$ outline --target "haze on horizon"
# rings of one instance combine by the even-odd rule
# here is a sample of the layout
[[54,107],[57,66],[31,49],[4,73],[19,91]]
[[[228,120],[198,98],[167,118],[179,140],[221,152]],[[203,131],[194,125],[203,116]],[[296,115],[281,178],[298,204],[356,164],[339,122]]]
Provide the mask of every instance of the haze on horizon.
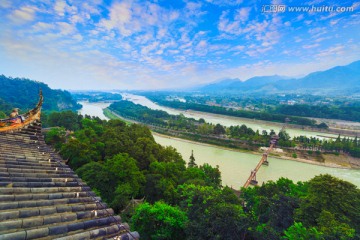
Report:
[[[177,1],[130,1],[122,0],[106,1],[98,0],[90,1],[60,0],[55,1],[45,0],[0,0],[0,12],[3,17],[0,21],[0,73],[7,76],[28,78],[46,83],[53,88],[81,90],[92,89],[104,90],[109,89],[150,89],[179,88],[202,84],[226,78],[238,78],[242,80],[255,76],[273,75],[302,76],[308,73],[347,64],[360,58],[360,16],[359,12],[360,2],[346,1],[339,2],[333,1],[313,0],[301,2],[275,0],[271,1],[215,0],[193,1],[189,0]],[[288,8],[292,6],[308,6],[351,7],[352,10],[342,12],[314,11],[290,12]],[[262,12],[267,4],[286,6],[285,12]]]

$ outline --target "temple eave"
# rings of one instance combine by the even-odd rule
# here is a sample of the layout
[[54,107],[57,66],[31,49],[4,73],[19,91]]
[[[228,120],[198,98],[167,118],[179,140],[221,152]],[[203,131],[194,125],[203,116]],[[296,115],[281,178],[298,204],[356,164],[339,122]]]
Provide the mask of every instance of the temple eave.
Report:
[[40,118],[41,114],[42,94],[39,103],[33,110],[29,111],[27,118],[20,124],[0,128],[0,239],[20,239],[85,239],[139,239],[138,232],[130,232],[129,226],[121,221],[119,216],[114,215],[114,211],[101,201],[91,190],[61,158],[54,150],[45,143],[41,130],[41,123]]

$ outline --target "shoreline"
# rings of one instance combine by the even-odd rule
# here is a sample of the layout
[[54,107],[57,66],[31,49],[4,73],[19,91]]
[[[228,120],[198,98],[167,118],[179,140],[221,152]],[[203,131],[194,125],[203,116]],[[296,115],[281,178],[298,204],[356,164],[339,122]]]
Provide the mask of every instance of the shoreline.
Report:
[[[329,127],[329,129],[330,130],[322,130],[320,129],[314,128],[307,126],[292,124],[288,124],[287,123],[286,128],[293,130],[301,130],[314,133],[316,136],[321,137],[328,138],[337,137],[339,134],[343,136],[350,137],[354,137],[359,133],[360,135],[360,131],[355,129],[353,130],[348,129],[338,128]],[[246,118],[226,115],[206,112],[203,112],[194,110],[189,110],[183,111],[186,112],[190,114],[199,114],[210,117],[223,118],[228,120],[241,121],[245,122],[245,126],[247,122],[256,124],[256,123],[264,125],[271,128],[272,127],[276,127],[280,128],[285,124],[283,123],[275,122],[263,120]],[[318,135],[320,134],[324,134],[333,135],[333,136]],[[175,110],[182,111],[178,109],[177,109],[173,109]],[[341,133],[337,131],[339,131],[344,131]],[[334,129],[333,130],[332,132],[330,129]],[[165,106],[160,105],[160,106],[165,107]],[[170,108],[168,109],[172,109],[174,108]]]
[[[226,147],[213,144],[198,142],[182,138],[172,136],[155,132],[151,130],[151,133],[160,137],[162,137],[175,140],[199,145],[212,147],[220,149],[225,150],[236,152],[247,153],[255,155],[262,156],[263,153],[259,151],[251,151]],[[349,169],[351,170],[356,169],[360,169],[349,166],[344,166],[339,164],[333,163],[325,163],[317,162],[315,161],[302,158],[295,158],[284,156],[275,156],[271,154],[269,156],[277,159],[294,161],[308,164],[315,165],[332,168],[343,169]],[[138,122],[124,118],[119,115],[115,113],[109,109],[109,111],[120,119],[133,123],[135,123],[139,124]]]
[[[160,137],[171,139],[184,142],[205,146],[212,147],[220,149],[225,150],[236,152],[247,153],[262,156],[262,152],[248,151],[239,149],[235,149],[216,145],[205,143],[192,141],[187,139],[179,138],[163,134],[158,133],[153,131],[151,131],[153,135],[156,135]],[[333,163],[324,163],[316,162],[311,160],[300,158],[294,158],[283,156],[277,156],[269,155],[269,157],[275,158],[277,159],[294,161],[315,165],[332,168],[343,169],[350,169],[350,170],[355,169],[357,168],[343,166]]]

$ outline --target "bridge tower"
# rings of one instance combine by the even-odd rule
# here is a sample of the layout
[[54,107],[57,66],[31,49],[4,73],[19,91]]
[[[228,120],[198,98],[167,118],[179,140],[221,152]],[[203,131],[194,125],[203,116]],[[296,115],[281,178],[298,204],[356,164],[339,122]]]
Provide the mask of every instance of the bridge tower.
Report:
[[250,184],[255,186],[258,185],[258,181],[256,179],[256,171],[254,170],[250,172],[252,173],[251,174],[252,178],[250,182]]

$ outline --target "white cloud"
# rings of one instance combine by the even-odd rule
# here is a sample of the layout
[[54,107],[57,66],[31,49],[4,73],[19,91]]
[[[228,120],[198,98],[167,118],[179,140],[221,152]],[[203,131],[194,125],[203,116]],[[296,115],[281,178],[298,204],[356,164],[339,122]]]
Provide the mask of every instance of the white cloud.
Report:
[[156,49],[157,49],[158,45],[159,47],[159,42],[152,42],[152,43],[143,47],[142,46],[141,53],[141,54],[146,55],[150,52]]
[[109,19],[104,19],[100,22],[100,26],[104,27],[108,30],[116,29],[124,36],[128,36],[132,35],[133,32],[138,30],[138,26],[137,28],[135,23],[133,26],[128,26],[132,18],[132,16],[131,3],[127,2],[123,2],[121,3],[114,3],[111,8],[110,10]]
[[339,18],[340,19],[335,19],[330,21],[330,25],[333,26],[337,24],[341,19]]
[[188,1],[190,2],[186,2],[185,11],[185,15],[188,17],[199,16],[204,14],[207,12],[201,11],[202,5],[200,2],[194,2]]
[[304,4],[308,5],[313,6],[311,5],[316,5],[320,4],[325,0],[314,0],[312,1],[307,2]]
[[304,14],[301,14],[297,16],[296,19],[298,21],[300,21],[304,19]]
[[239,21],[244,22],[248,20],[249,18],[249,16],[251,9],[250,7],[245,7],[247,8],[242,8],[238,10],[237,11],[237,16],[236,14],[235,20],[241,20]]
[[12,6],[12,2],[9,0],[1,0],[0,3],[0,8],[10,8]]
[[207,51],[208,51],[207,46],[208,48],[208,43],[204,40],[202,40],[196,45],[195,50],[196,48],[196,53],[198,56],[202,56],[206,55]]
[[219,20],[218,27],[219,31],[231,34],[237,35],[241,34],[240,21],[230,21],[228,17],[229,13],[229,11],[223,11],[221,15]]
[[9,18],[10,20],[17,24],[22,24],[24,23],[33,21],[35,18],[36,8],[31,6],[24,6],[14,11],[9,16]]
[[42,22],[38,22],[34,25],[32,26],[34,27],[32,27],[35,32],[39,32],[48,31],[52,29],[54,29],[54,25],[49,23]]
[[244,0],[206,0],[206,2],[216,5],[223,6],[233,6],[238,5],[244,2],[242,1]]
[[[98,87],[109,88],[139,88],[183,86],[199,81],[215,80],[224,77],[238,77],[243,79],[263,72],[288,75],[295,74],[331,63],[349,61],[358,58],[360,51],[356,45],[360,36],[353,30],[352,41],[345,41],[350,38],[349,27],[356,28],[360,21],[359,14],[342,14],[341,18],[333,17],[319,21],[322,14],[311,16],[307,14],[293,15],[287,14],[255,14],[260,8],[252,2],[232,1],[207,0],[202,2],[186,0],[182,8],[163,6],[161,1],[145,1],[117,0],[105,10],[101,0],[87,1],[22,1],[18,0],[19,4],[12,3],[12,9],[0,9],[8,21],[0,23],[0,50],[2,57],[0,64],[6,60],[6,66],[12,65],[15,72],[31,77],[31,70],[37,80],[57,80],[56,85],[71,88]],[[349,29],[340,31],[340,27]],[[21,73],[18,69],[25,69]]]
[[63,0],[57,0],[54,6],[54,9],[56,13],[60,16],[64,16],[65,14],[65,9],[67,5],[65,1]]
[[343,55],[345,52],[345,47],[342,45],[335,45],[337,46],[330,47],[324,50],[317,54],[316,53],[316,57],[320,58],[329,57],[327,56],[332,56]]
[[325,40],[331,39],[331,37],[323,37],[313,40],[318,43],[319,43]]
[[316,44],[304,45],[301,47],[305,49],[310,49],[315,48],[321,45],[317,43]]
[[73,34],[76,30],[76,29],[73,25],[66,22],[58,22],[57,25],[59,30],[62,35],[66,35]]

